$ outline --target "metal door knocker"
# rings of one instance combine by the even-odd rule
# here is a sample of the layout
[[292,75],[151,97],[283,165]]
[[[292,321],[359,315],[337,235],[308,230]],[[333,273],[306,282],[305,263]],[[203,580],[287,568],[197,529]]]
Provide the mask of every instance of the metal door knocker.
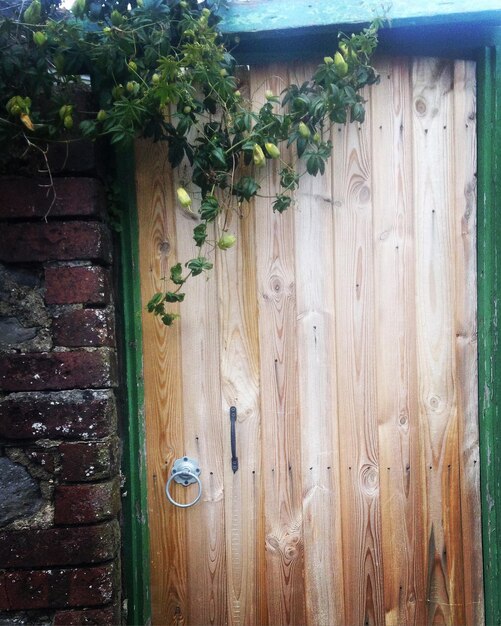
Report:
[[[171,475],[167,481],[165,489],[168,500],[174,505],[181,508],[187,508],[193,506],[200,500],[202,493],[202,484],[199,476],[201,472],[198,462],[185,456],[177,459],[174,463],[171,471]],[[186,487],[194,483],[198,483],[198,493],[196,497],[193,501],[186,504],[179,503],[173,499],[169,491],[172,480]]]

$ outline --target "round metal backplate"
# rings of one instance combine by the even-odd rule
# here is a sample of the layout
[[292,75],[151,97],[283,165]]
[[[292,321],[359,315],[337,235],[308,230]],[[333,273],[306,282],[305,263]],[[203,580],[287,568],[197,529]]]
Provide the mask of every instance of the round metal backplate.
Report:
[[201,471],[197,461],[186,456],[177,459],[174,463],[171,472],[174,477],[174,481],[185,486],[197,482],[196,478],[191,475],[199,475]]

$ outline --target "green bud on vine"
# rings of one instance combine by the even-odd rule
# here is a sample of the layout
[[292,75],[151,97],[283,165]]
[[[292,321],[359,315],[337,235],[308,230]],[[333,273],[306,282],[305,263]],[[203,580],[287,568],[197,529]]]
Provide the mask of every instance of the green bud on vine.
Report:
[[63,121],[67,116],[71,116],[73,111],[73,106],[71,105],[64,105],[60,107],[59,112],[60,119]]
[[124,90],[124,86],[120,84],[113,87],[112,91],[112,95],[115,100],[119,99],[123,96]]
[[334,60],[332,56],[325,56],[323,60],[326,65],[330,65],[334,63]]
[[231,234],[224,234],[217,242],[217,247],[222,250],[226,250],[234,246],[234,245],[236,241],[236,236]]
[[151,81],[153,85],[158,85],[160,81],[160,76],[158,73],[154,73],[151,78]]
[[33,0],[33,1],[26,10],[23,17],[25,22],[31,25],[35,25],[40,23],[41,13],[41,4],[40,0]]
[[137,64],[132,60],[131,59],[128,63],[128,69],[135,73],[136,71],[137,73]]
[[190,207],[190,206],[192,202],[191,198],[187,192],[183,187],[179,187],[177,190],[177,197],[179,202],[182,207],[186,208]]
[[260,145],[258,144],[254,144],[253,149],[253,161],[256,166],[259,167],[263,166],[265,163],[266,158]]
[[334,58],[334,64],[336,68],[337,72],[340,77],[345,77],[348,72],[348,65],[340,52],[336,52]]
[[110,17],[112,25],[116,27],[120,27],[123,23],[124,19],[122,15],[119,11],[115,9],[111,13]]
[[265,143],[265,148],[268,154],[271,158],[275,159],[280,157],[280,150],[274,143],[268,142]]
[[72,128],[74,123],[71,115],[66,115],[64,118],[63,122],[64,126],[66,129],[70,129]]
[[310,137],[311,133],[310,129],[309,128],[305,123],[301,121],[298,126],[298,131],[301,137],[306,139]]
[[273,91],[268,89],[268,90],[265,91],[265,97],[268,101],[269,100],[275,97]]
[[98,122],[103,122],[107,117],[107,113],[105,110],[101,109],[97,114],[96,118]]
[[321,140],[321,136],[320,133],[317,132],[313,135],[313,139],[314,143],[318,145],[319,144]]
[[45,33],[41,31],[37,31],[33,33],[33,39],[34,43],[38,46],[42,46],[46,43],[47,39],[47,37]]

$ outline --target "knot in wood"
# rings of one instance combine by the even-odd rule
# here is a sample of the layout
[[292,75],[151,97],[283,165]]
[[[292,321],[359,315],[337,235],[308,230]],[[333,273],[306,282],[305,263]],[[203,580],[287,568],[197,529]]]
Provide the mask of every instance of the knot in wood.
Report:
[[415,109],[417,114],[421,116],[425,115],[427,110],[427,106],[426,101],[422,98],[418,98],[415,102]]
[[379,488],[379,475],[377,467],[370,464],[366,464],[362,466],[360,473],[361,489],[366,495],[370,497],[374,497],[377,493]]

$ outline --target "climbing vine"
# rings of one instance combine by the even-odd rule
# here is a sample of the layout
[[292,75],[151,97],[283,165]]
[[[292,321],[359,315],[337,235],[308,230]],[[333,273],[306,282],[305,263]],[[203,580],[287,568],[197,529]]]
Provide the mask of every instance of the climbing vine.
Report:
[[[185,281],[212,269],[211,252],[216,248],[226,250],[236,243],[235,235],[228,229],[228,212],[236,210],[259,194],[269,160],[279,161],[280,190],[270,202],[274,211],[281,213],[291,207],[301,176],[323,174],[333,145],[328,138],[331,124],[363,122],[365,111],[361,88],[378,81],[370,61],[377,44],[378,20],[360,33],[340,37],[309,79],[300,85],[291,84],[281,93],[265,92],[265,103],[257,109],[241,92],[231,48],[236,42],[225,42],[218,28],[220,3],[191,0],[135,0],[131,2],[76,0],[70,14],[63,14],[53,5],[34,0],[21,15],[0,18],[0,142],[4,147],[19,139],[39,149],[52,141],[69,141],[76,137],[108,137],[112,144],[125,144],[140,135],[168,143],[168,159],[174,168],[188,161],[191,175],[176,191],[179,204],[198,218],[193,234],[195,254],[191,259],[171,266],[166,289],[153,295],[146,308],[169,326],[178,315],[169,309],[169,304],[183,302]],[[97,104],[95,111],[81,111],[76,95],[83,84],[90,84]],[[297,159],[305,161],[304,174],[298,174]]]

